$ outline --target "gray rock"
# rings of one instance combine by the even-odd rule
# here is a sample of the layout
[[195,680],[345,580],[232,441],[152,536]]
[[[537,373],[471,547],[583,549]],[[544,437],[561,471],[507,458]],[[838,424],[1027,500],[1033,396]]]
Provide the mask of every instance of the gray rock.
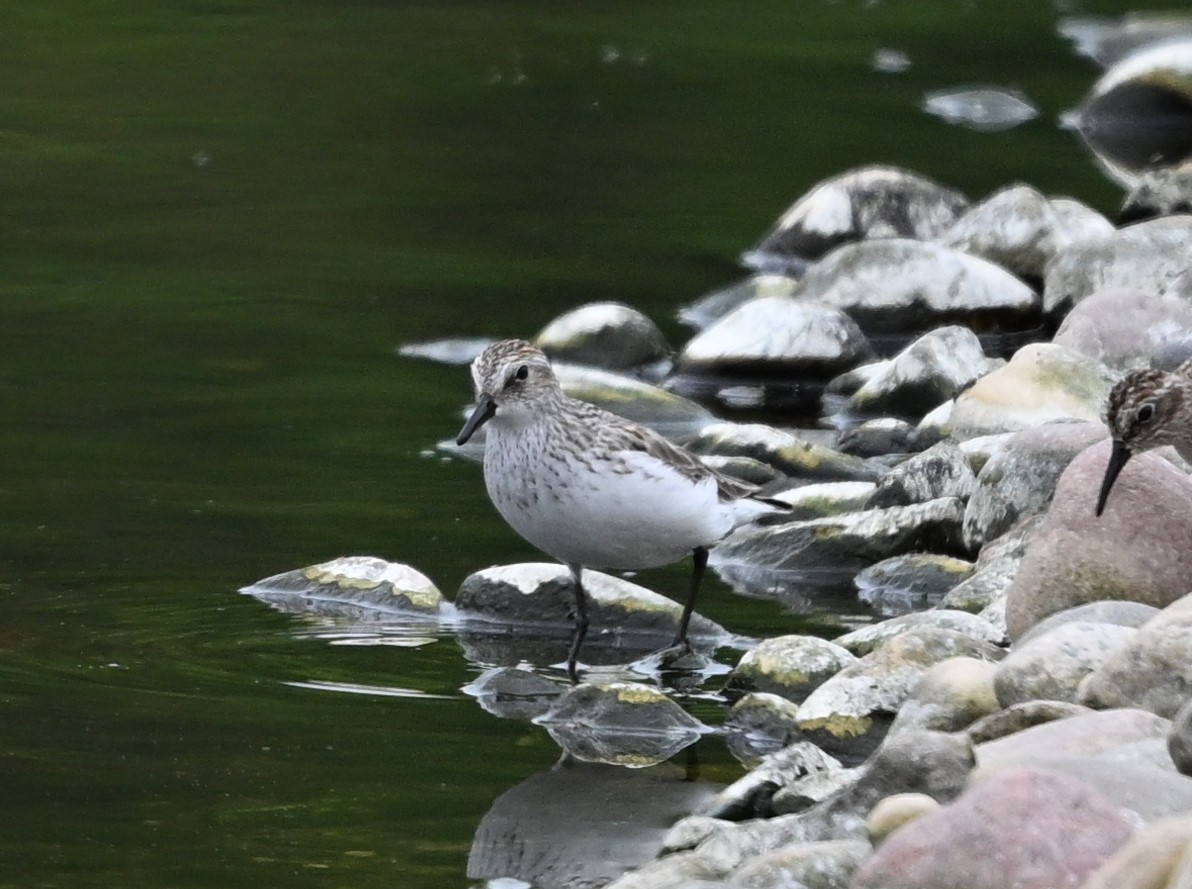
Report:
[[838,446],[841,452],[863,458],[892,454],[911,453],[922,449],[921,444],[922,437],[917,429],[905,420],[891,417],[868,420],[843,432],[840,436]]
[[861,415],[888,414],[917,418],[951,398],[991,368],[980,341],[968,327],[950,326],[935,329],[917,338],[892,359],[886,362],[849,397],[848,410]]
[[1115,231],[1113,225],[1101,215],[1085,207],[1083,213],[1069,207],[1059,213],[1044,195],[1027,185],[1018,184],[1003,188],[970,209],[937,239],[945,246],[978,256],[1027,279],[1042,279],[1045,267],[1058,250],[1071,244],[1109,236]]
[[687,343],[680,355],[680,366],[685,372],[708,373],[734,372],[831,375],[852,367],[872,355],[872,348],[856,322],[840,309],[793,298],[775,295],[758,297],[743,304],[713,323]]
[[975,488],[966,508],[964,523],[964,541],[971,549],[978,550],[1007,531],[1022,518],[1043,513],[1050,503],[1060,475],[1076,455],[1093,443],[1105,437],[1105,425],[1091,422],[1060,422],[1046,424],[1014,434],[1002,448],[995,452],[976,477]]
[[1141,172],[1136,183],[1124,200],[1119,218],[1124,224],[1179,214],[1189,214],[1192,210],[1192,162],[1186,158],[1178,165],[1147,169]]
[[727,747],[736,759],[755,771],[763,758],[778,751],[799,740],[801,736],[797,727],[797,705],[785,697],[766,692],[750,692],[738,699],[730,709],[723,725]]
[[1017,126],[1036,117],[1039,111],[1021,91],[998,87],[969,87],[928,91],[924,96],[922,107],[925,112],[939,117],[948,123],[964,127],[980,132],[997,132]]
[[814,691],[800,706],[798,726],[807,738],[835,755],[851,758],[868,755],[884,737],[896,712],[930,666],[951,657],[964,656],[988,660],[996,660],[1002,653],[995,647],[954,631],[930,627],[920,627],[898,635],[854,664],[842,670]]
[[807,741],[797,741],[765,756],[744,776],[701,805],[693,815],[738,821],[755,817],[767,817],[772,814],[771,800],[776,793],[784,790],[797,792],[809,798],[803,808],[820,801],[855,779],[838,761]]
[[947,498],[908,506],[844,514],[826,518],[794,521],[776,525],[742,528],[724,540],[712,551],[710,562],[723,576],[730,577],[738,573],[755,575],[754,582],[765,588],[767,581],[796,580],[821,588],[848,589],[856,571],[885,558],[957,539],[963,507],[959,500]]
[[434,583],[422,573],[407,565],[367,556],[337,557],[337,559],[265,578],[241,589],[241,593],[252,596],[283,612],[321,614],[363,622],[381,622],[394,619],[402,615],[436,617],[449,606]]
[[1108,68],[1139,49],[1150,44],[1169,41],[1173,38],[1192,36],[1192,20],[1178,13],[1140,11],[1117,17],[1090,17],[1078,16],[1062,19],[1059,24],[1058,33],[1071,40],[1077,53],[1092,59],[1100,68]]
[[1177,769],[1184,775],[1192,775],[1192,698],[1183,703],[1172,720],[1172,726],[1167,737],[1168,751]]
[[763,640],[743,656],[729,677],[726,690],[729,695],[752,691],[760,691],[776,694],[796,703],[802,701],[816,688],[843,669],[855,663],[857,658],[841,646],[814,636],[788,635]]
[[890,731],[892,735],[910,729],[954,732],[964,729],[976,721],[998,710],[1000,706],[994,688],[995,665],[987,661],[965,657],[947,659],[931,666],[923,675],[899,710]]
[[1185,595],[1137,630],[1131,639],[1111,654],[1102,665],[1092,672],[1080,687],[1079,702],[1095,707],[1140,707],[1162,716],[1173,717],[1192,693],[1192,596]]
[[981,718],[968,727],[965,733],[974,745],[978,745],[1014,734],[1035,726],[1061,719],[1092,713],[1090,709],[1081,705],[1056,701],[1031,701],[1020,704],[1016,704]]
[[872,851],[869,842],[858,839],[846,839],[790,845],[766,854],[742,867],[732,876],[727,885],[735,889],[832,889],[848,889],[853,874]]
[[910,335],[945,324],[964,323],[976,314],[1011,331],[1039,324],[1040,298],[1026,285],[1008,272],[983,260],[930,243],[901,239],[867,241],[843,246],[809,268],[799,289],[799,298],[816,301],[847,311],[867,333]]
[[1057,420],[1070,419],[1099,423],[1102,405],[1117,377],[1095,360],[1060,346],[1038,343],[1019,348],[1007,365],[986,375],[957,397],[950,413],[949,422],[953,436],[964,439],[1001,432],[1014,432]]
[[768,464],[750,457],[706,455],[700,458],[702,462],[721,473],[758,486],[771,485],[786,481],[786,476]]
[[843,635],[834,640],[836,644],[859,656],[867,654],[904,632],[927,627],[952,631],[966,635],[979,642],[997,646],[1005,644],[1005,636],[987,621],[975,615],[954,610],[934,609],[928,611],[916,612],[871,624]]
[[807,441],[787,432],[760,424],[715,423],[707,426],[686,444],[688,449],[699,455],[744,456],[760,460],[793,477],[826,480],[875,481],[879,473],[862,460]]
[[791,296],[799,283],[797,278],[781,274],[755,274],[744,280],[706,294],[691,304],[680,309],[678,315],[680,321],[699,330],[703,330],[738,307],[755,298],[766,296]]
[[626,418],[650,427],[667,436],[680,436],[693,433],[713,423],[715,419],[707,409],[688,399],[661,388],[631,377],[598,369],[557,363],[554,368],[560,383],[568,395],[597,405]]
[[551,321],[535,338],[534,343],[554,360],[614,370],[623,370],[668,360],[671,351],[657,325],[637,309],[616,302],[600,302],[585,305],[567,312]]
[[1035,700],[1053,700],[1075,702],[1078,687],[1082,679],[1108,660],[1112,653],[1132,638],[1137,630],[1112,624],[1083,622],[1066,623],[1017,646],[998,666],[995,681],[998,701],[1004,706]]
[[[535,662],[551,663],[561,657],[573,624],[574,590],[567,568],[551,563],[522,563],[489,568],[473,573],[462,582],[456,601],[462,619],[461,640],[467,644],[472,636],[497,635],[495,643],[512,649],[504,658],[500,652],[488,652],[485,659],[492,663],[516,663],[536,653]],[[622,660],[661,646],[674,637],[682,611],[681,604],[622,579],[593,571],[584,571],[584,587],[589,599],[591,626],[585,644],[584,657]],[[697,614],[691,618],[692,643],[698,648],[712,648],[730,638],[722,627]],[[551,640],[543,652],[533,648],[539,636]]]
[[[1024,540],[1021,547],[1002,546],[1003,542],[1011,542],[1020,539],[1017,529],[1032,528],[1039,523],[1037,519],[1028,519],[1002,537],[983,547],[978,557],[973,575],[952,588],[939,603],[938,608],[957,610],[977,614],[1004,601],[1021,563],[1026,544]],[[1004,604],[1002,608],[1004,624]]]
[[955,441],[942,441],[926,450],[911,456],[892,470],[880,480],[869,501],[870,508],[882,508],[920,503],[943,498],[955,498],[967,502],[976,484],[976,479],[962,450]]
[[1092,602],[1064,610],[1052,615],[1036,624],[1016,641],[1019,649],[1033,639],[1065,624],[1077,622],[1092,622],[1109,624],[1130,628],[1139,628],[1161,612],[1159,608],[1135,602],[1109,600]]
[[821,183],[794,203],[762,238],[743,258],[746,265],[761,269],[798,267],[825,254],[842,244],[869,238],[909,237],[923,239],[933,237],[947,228],[969,204],[964,196],[916,174],[894,167],[868,166],[853,169]]
[[1036,765],[1047,757],[1059,754],[1113,760],[1121,749],[1131,749],[1138,741],[1164,741],[1171,725],[1170,721],[1139,708],[1117,708],[1096,712],[1091,712],[1050,721],[1027,728],[1005,737],[979,744],[977,748],[977,760],[981,767],[1016,765]]
[[859,572],[854,578],[859,600],[871,606],[879,616],[887,617],[926,609],[937,605],[947,592],[974,573],[974,564],[958,558],[930,553],[912,553],[886,559]]
[[1084,603],[1101,600],[1125,600],[1163,607],[1192,588],[1192,492],[1192,479],[1151,451],[1132,458],[1120,475],[1102,517],[1094,514],[1095,502],[1109,456],[1108,439],[1085,450],[1072,461],[1059,480],[1051,506],[1031,540],[1008,595],[1007,622],[1011,637],[1017,639],[1046,616]]
[[1094,291],[1073,308],[1064,319],[1052,341],[1099,360],[1112,369],[1123,373],[1143,367],[1159,366],[1166,355],[1173,350],[1186,353],[1192,333],[1192,304],[1174,293],[1160,294],[1134,288],[1108,288]]
[[634,768],[650,766],[664,761],[694,742],[709,729],[655,687],[638,683],[622,682],[594,683],[586,682],[572,688],[557,699],[545,713],[535,719],[570,756],[585,762],[595,762]]
[[1175,216],[1126,226],[1102,241],[1079,243],[1060,250],[1047,268],[1044,291],[1044,311],[1058,318],[1068,313],[1074,306],[1094,292],[1109,288],[1127,288],[1146,291],[1160,295],[1167,293],[1192,263],[1192,216]]
[[998,775],[970,788],[958,800],[913,821],[887,839],[855,875],[851,889],[1005,889],[1052,889],[1059,886],[1076,886],[1131,836],[1134,823],[1108,799],[1074,778],[1018,768]]

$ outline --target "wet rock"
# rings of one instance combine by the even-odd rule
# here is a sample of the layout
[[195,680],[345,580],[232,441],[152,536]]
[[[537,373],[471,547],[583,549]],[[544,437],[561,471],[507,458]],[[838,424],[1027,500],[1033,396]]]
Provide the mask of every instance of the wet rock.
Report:
[[1192,693],[1192,597],[1186,595],[1164,609],[1155,617],[1133,633],[1133,637],[1117,648],[1080,686],[1078,702],[1094,707],[1140,707],[1166,717],[1173,717]]
[[839,789],[843,783],[854,780],[837,760],[807,741],[795,741],[786,747],[768,754],[751,771],[700,806],[694,815],[737,821],[758,817],[768,817],[774,814],[771,802],[775,794],[783,791],[800,794],[807,799],[802,808],[818,802]]
[[900,239],[866,241],[841,247],[810,268],[802,281],[798,297],[845,310],[871,338],[875,334],[910,336],[925,330],[953,323],[972,324],[975,318],[1009,331],[1038,326],[1040,299],[1028,286],[1003,269],[975,257],[934,244]]
[[922,548],[931,548],[932,542],[953,541],[958,537],[962,506],[959,500],[947,498],[908,506],[844,514],[831,517],[788,522],[778,525],[743,528],[728,537],[712,551],[710,562],[727,575],[738,569],[761,570],[822,588],[847,589],[857,571],[882,559]]
[[948,658],[962,656],[993,660],[1000,656],[998,648],[953,631],[922,626],[898,635],[854,664],[842,670],[814,691],[800,706],[798,726],[807,738],[835,755],[851,758],[867,756],[884,737],[897,710],[930,666]]
[[1127,196],[1119,214],[1119,220],[1123,223],[1137,222],[1171,215],[1192,213],[1192,162],[1187,160],[1176,166],[1144,170],[1139,175],[1136,183]]
[[911,172],[893,167],[867,166],[850,170],[819,184],[793,204],[763,237],[743,258],[745,265],[766,270],[802,267],[808,261],[819,258],[840,245],[869,238],[931,238],[944,231],[967,206],[967,199],[961,194]]
[[563,692],[562,687],[553,681],[524,669],[513,667],[500,667],[486,671],[460,690],[464,693],[476,697],[482,708],[487,712],[500,718],[523,720],[531,720],[546,713],[552,704]]
[[857,511],[865,508],[876,484],[868,481],[847,482],[829,482],[807,485],[774,494],[773,499],[787,503],[792,507],[787,517],[792,520],[819,518]]
[[851,889],[949,889],[960,885],[970,889],[1002,889],[1008,885],[1022,889],[1053,889],[1058,886],[1076,886],[1102,862],[1108,859],[1134,832],[1133,824],[1112,802],[1075,778],[1018,768],[1001,774],[971,788],[954,802],[911,822],[886,840],[855,875]]
[[721,473],[758,486],[771,485],[786,479],[786,476],[768,464],[750,457],[706,455],[700,458],[702,462]]
[[930,667],[923,675],[899,710],[890,731],[892,735],[910,729],[952,732],[964,729],[977,720],[997,711],[1000,706],[994,690],[995,666],[989,662],[967,657],[957,657],[942,661]]
[[1081,889],[1182,889],[1186,886],[1188,850],[1192,843],[1192,816],[1182,814],[1159,820],[1143,828],[1124,844],[1083,883]]
[[1044,290],[1044,310],[1054,317],[1061,317],[1092,293],[1108,288],[1127,288],[1162,295],[1168,292],[1192,263],[1192,216],[1174,216],[1124,227],[1103,241],[1075,244],[1059,251],[1047,269]]
[[940,608],[979,613],[1005,599],[1025,553],[1031,534],[1041,521],[1040,515],[1023,519],[1001,536],[983,545],[976,561],[974,575],[960,583],[945,595],[939,604]]
[[1037,623],[1016,641],[1019,649],[1035,638],[1066,624],[1081,622],[1090,622],[1110,624],[1126,628],[1138,628],[1160,613],[1160,609],[1140,603],[1124,601],[1107,600],[1092,602],[1070,608],[1052,615]]
[[687,343],[680,355],[680,366],[687,373],[715,373],[734,372],[829,376],[855,365],[872,355],[872,349],[858,325],[841,310],[785,296],[762,296],[743,304],[712,324]]
[[975,486],[975,477],[962,450],[955,441],[942,441],[923,452],[913,455],[892,470],[880,480],[868,504],[870,508],[882,508],[928,502],[940,498],[953,498],[967,502]]
[[878,471],[861,460],[812,443],[787,432],[760,424],[715,423],[706,427],[687,443],[688,449],[699,455],[744,456],[760,460],[793,477],[832,480],[876,481]]
[[796,843],[863,837],[865,816],[878,801],[895,793],[922,792],[938,800],[947,800],[958,794],[973,764],[973,751],[966,738],[937,732],[908,731],[888,740],[858,772],[856,780],[807,810],[768,819],[736,823],[700,817],[685,818],[676,824],[664,843],[664,848],[685,850],[647,866],[612,885],[618,889],[656,889],[661,886],[685,886],[677,877],[719,879],[761,854]]
[[1007,365],[983,377],[956,399],[950,414],[950,423],[953,435],[960,440],[995,433],[1017,431],[1057,420],[1072,419],[1097,423],[1106,397],[1117,378],[1099,362],[1060,346],[1038,343],[1019,349]]
[[929,92],[924,97],[923,110],[948,122],[981,132],[997,132],[1012,128],[1032,119],[1038,115],[1038,109],[1019,91],[996,87],[980,87],[976,88],[938,90]]
[[843,432],[840,437],[838,446],[840,451],[846,454],[863,458],[891,454],[912,453],[923,449],[920,444],[922,437],[917,429],[909,423],[896,417],[871,419]]
[[1016,704],[983,717],[972,724],[965,732],[973,744],[978,745],[1020,732],[1031,727],[1053,721],[1091,713],[1090,709],[1081,705],[1057,701],[1031,701],[1020,704]]
[[[1018,638],[1044,617],[1077,605],[1100,600],[1124,600],[1164,607],[1192,588],[1192,551],[1187,544],[1192,538],[1192,479],[1151,451],[1133,458],[1122,471],[1101,517],[1094,515],[1095,503],[1110,453],[1108,439],[1085,450],[1072,461],[1059,480],[1051,506],[1032,538],[1008,594],[1007,623],[1012,638]],[[1163,515],[1162,523],[1152,520]]]
[[694,742],[709,729],[657,689],[643,684],[626,682],[592,683],[586,682],[572,688],[554,702],[547,712],[535,719],[568,754],[582,761],[604,763],[633,768],[647,767],[663,761]]
[[965,387],[991,369],[978,336],[966,327],[948,326],[933,330],[919,337],[890,360],[886,362],[849,397],[848,410],[860,415],[885,414],[917,419],[933,408],[953,397]]
[[1072,41],[1076,52],[1091,59],[1103,69],[1111,66],[1144,46],[1181,37],[1192,37],[1192,18],[1175,12],[1155,12],[1135,11],[1119,17],[1096,17],[1074,16],[1061,19],[1057,29],[1058,33]]
[[1192,39],[1185,35],[1144,47],[1115,63],[1094,85],[1080,107],[1077,129],[1105,171],[1127,187],[1133,186],[1144,171],[1178,165],[1190,156],[1186,136],[1192,120],[1188,99],[1192,91]]
[[995,683],[998,699],[1003,707],[1034,700],[1054,700],[1074,702],[1080,682],[1108,659],[1114,651],[1131,639],[1137,630],[1110,624],[1083,621],[1063,624],[1018,646],[998,665]]
[[737,760],[754,770],[763,758],[780,750],[800,739],[800,734],[797,727],[797,705],[785,697],[766,692],[749,692],[737,700],[729,711],[723,726],[729,751]]
[[725,693],[731,695],[752,691],[760,691],[776,694],[796,703],[802,701],[816,688],[843,669],[855,663],[857,658],[845,649],[835,644],[814,636],[788,635],[764,640],[744,655],[729,677]]
[[860,601],[870,605],[878,615],[886,617],[934,607],[957,584],[971,576],[974,570],[973,564],[958,558],[930,553],[912,553],[886,559],[859,572],[854,579]]
[[1169,754],[1176,768],[1184,775],[1192,775],[1192,698],[1182,705],[1173,718],[1167,741]]
[[964,526],[964,541],[972,550],[978,550],[1007,531],[1023,518],[1044,513],[1050,503],[1060,476],[1076,455],[1095,442],[1105,437],[1105,426],[1098,422],[1055,422],[1015,433],[1004,446],[994,453],[978,475],[965,513]]
[[905,824],[940,808],[940,802],[925,794],[911,793],[904,793],[890,796],[878,802],[871,811],[866,821],[866,830],[874,846],[878,845],[887,837]]
[[[557,646],[565,643],[573,626],[574,591],[568,570],[553,563],[521,563],[489,568],[474,573],[464,580],[457,595],[457,606],[465,623],[460,635],[499,633],[507,646],[515,642],[521,657],[525,655],[527,644],[520,634],[553,636]],[[675,637],[682,609],[681,604],[622,579],[593,571],[584,571],[584,587],[589,599],[591,625],[584,647],[584,657],[594,657],[600,649],[617,658],[659,647]],[[696,648],[711,648],[729,637],[723,628],[697,614],[691,620],[691,639]],[[565,649],[552,647],[553,656],[561,657]]]
[[798,284],[798,279],[784,274],[755,274],[744,280],[706,294],[690,305],[680,309],[678,316],[680,321],[699,330],[704,329],[745,303],[758,297],[792,296]]
[[334,559],[330,561],[268,577],[240,590],[284,612],[329,615],[359,621],[381,621],[401,615],[437,616],[449,606],[431,580],[411,566],[368,556],[353,556]]
[[858,838],[796,844],[767,853],[738,870],[726,884],[733,889],[790,889],[795,886],[810,889],[848,889],[852,875],[872,851],[869,843]]
[[665,339],[655,324],[641,312],[624,304],[612,302],[600,302],[588,304],[567,312],[551,321],[535,338],[534,343],[554,360],[612,370],[635,368],[668,360],[670,351]]
[[1019,184],[1003,188],[967,211],[938,240],[942,245],[983,258],[1029,280],[1042,280],[1045,267],[1058,250],[1071,244],[1106,237],[1114,232],[1114,226],[1101,215],[1079,203],[1058,213],[1046,197],[1030,186]]
[[1052,341],[1099,360],[1112,369],[1124,373],[1137,368],[1159,366],[1168,353],[1175,351],[1186,354],[1192,334],[1192,304],[1172,293],[1162,295],[1136,289],[1109,288],[1095,291],[1074,307],[1061,324]]
[[664,435],[675,437],[693,433],[714,422],[715,418],[707,409],[684,397],[633,378],[601,370],[559,363],[553,366],[556,374],[567,395],[595,404],[621,416],[650,427]]
[[1005,636],[987,621],[973,614],[952,610],[935,609],[927,611],[912,613],[871,624],[845,634],[834,640],[836,644],[859,656],[868,654],[902,633],[921,628],[934,628],[947,630],[963,634],[978,642],[998,646],[1005,644]]

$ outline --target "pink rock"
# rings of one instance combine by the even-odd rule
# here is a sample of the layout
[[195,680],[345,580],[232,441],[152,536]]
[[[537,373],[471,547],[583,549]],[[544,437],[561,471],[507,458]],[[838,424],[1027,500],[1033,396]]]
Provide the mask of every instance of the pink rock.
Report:
[[1131,837],[1135,828],[1118,806],[1078,779],[1054,773],[1028,769],[1006,769],[973,786],[952,803],[912,821],[892,835],[856,873],[850,889],[1033,889],[1062,889],[1080,886],[1084,879]]

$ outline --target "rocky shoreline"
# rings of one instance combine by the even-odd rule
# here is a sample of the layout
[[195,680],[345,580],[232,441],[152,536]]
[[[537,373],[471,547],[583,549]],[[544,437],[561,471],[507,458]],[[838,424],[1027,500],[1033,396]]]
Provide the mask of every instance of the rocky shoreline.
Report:
[[[664,693],[716,685],[730,707],[720,731],[750,773],[671,827],[659,858],[609,884],[610,889],[1056,887],[1192,886],[1192,476],[1170,448],[1136,456],[1123,471],[1104,516],[1093,512],[1110,451],[1102,411],[1111,386],[1133,368],[1174,366],[1192,353],[1192,215],[1160,215],[1119,227],[1071,198],[1051,198],[1018,183],[976,202],[907,170],[867,166],[811,188],[744,257],[753,274],[680,310],[697,332],[675,355],[648,317],[612,302],[585,306],[552,321],[535,340],[557,363],[566,390],[676,438],[719,470],[761,485],[792,505],[791,518],[739,530],[713,550],[711,566],[738,591],[778,598],[791,608],[822,594],[857,594],[883,619],[829,640],[801,634],[746,641],[702,617],[692,624],[695,653],[676,678],[647,656],[673,633],[679,605],[627,581],[589,572],[594,614],[586,681],[573,689],[523,666],[559,660],[570,606],[567,572],[554,565],[501,565],[469,576],[451,604],[414,569],[365,558],[345,559],[261,581],[244,590],[286,610],[377,621],[398,613],[453,627],[471,660],[496,665],[469,688],[487,710],[540,723],[575,759],[641,767],[662,761],[709,731]],[[408,346],[408,355],[464,362],[483,341]],[[731,422],[716,416],[741,407],[790,414],[791,426]],[[718,676],[708,655],[727,646],[744,652],[727,676]],[[443,447],[474,459],[484,446],[480,436],[465,449]],[[1139,218],[1137,192],[1127,206]]]

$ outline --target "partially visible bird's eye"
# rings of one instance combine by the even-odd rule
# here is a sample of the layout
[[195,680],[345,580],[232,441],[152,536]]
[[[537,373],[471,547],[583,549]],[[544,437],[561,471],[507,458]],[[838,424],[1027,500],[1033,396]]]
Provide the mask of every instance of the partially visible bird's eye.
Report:
[[527,380],[529,371],[527,365],[520,365],[515,373],[515,378],[519,381]]
[[1136,413],[1136,418],[1138,422],[1143,423],[1149,422],[1152,418],[1154,414],[1154,403],[1146,402],[1139,407]]

